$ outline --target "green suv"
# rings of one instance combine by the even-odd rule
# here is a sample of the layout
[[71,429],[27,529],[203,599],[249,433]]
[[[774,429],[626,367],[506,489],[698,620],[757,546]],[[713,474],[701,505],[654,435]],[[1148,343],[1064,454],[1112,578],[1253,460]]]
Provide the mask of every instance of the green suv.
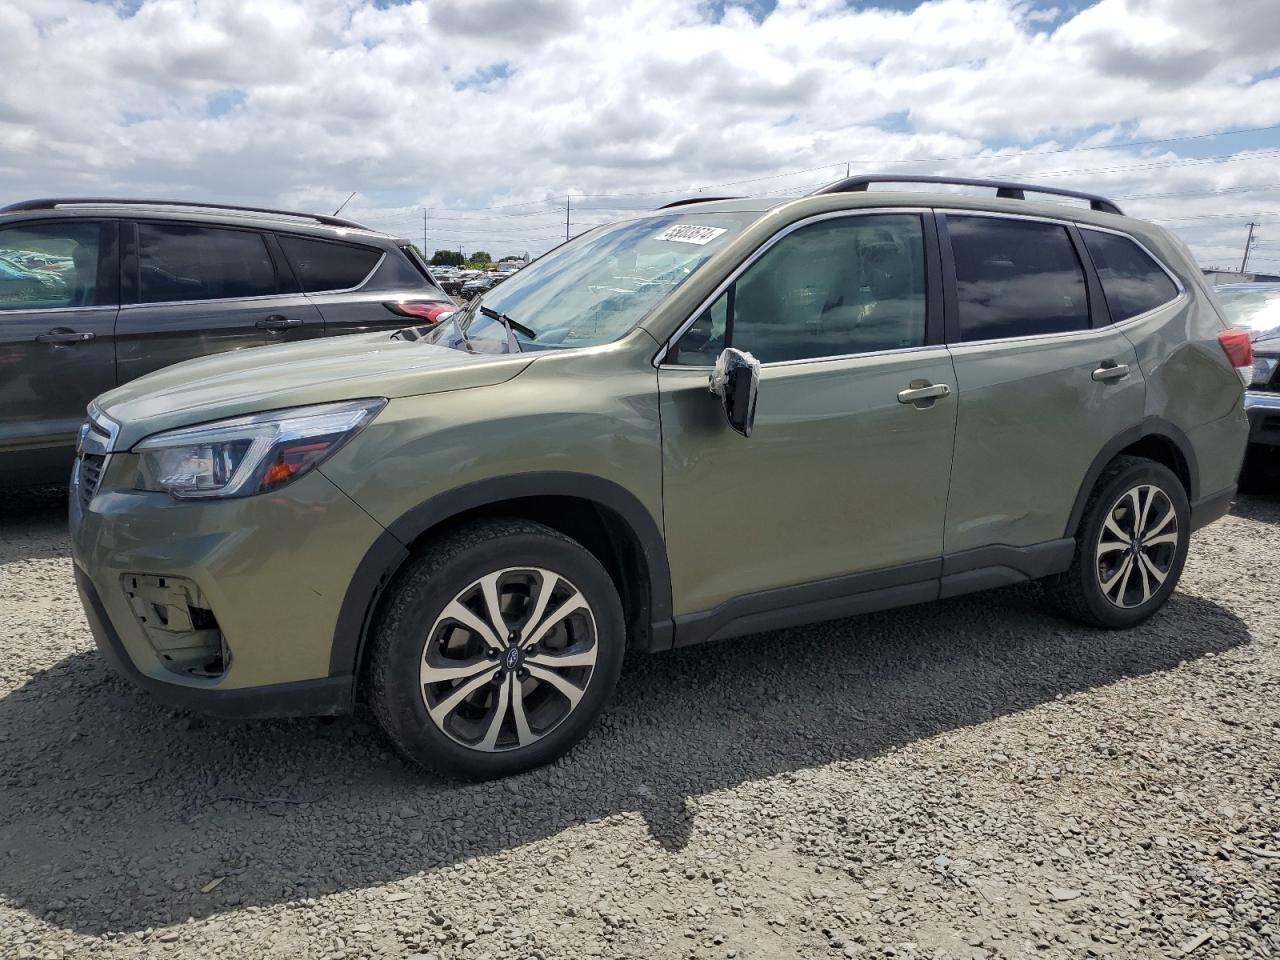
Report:
[[[1127,218],[1105,198],[1010,183],[909,178],[997,189],[997,196],[867,190],[870,184],[904,178],[851,177],[803,199],[684,201],[574,238],[436,325],[246,351],[182,363],[106,393],[90,406],[69,501],[77,583],[100,649],[120,672],[171,703],[233,717],[344,713],[366,700],[401,751],[420,764],[455,776],[496,777],[553,760],[581,738],[605,706],[627,656],[1041,579],[1058,608],[1099,628],[1130,628],[1159,610],[1178,582],[1192,531],[1227,511],[1248,437],[1241,370],[1250,369],[1248,334],[1228,331],[1187,249],[1161,228]],[[1083,202],[1029,202],[1031,190]]]

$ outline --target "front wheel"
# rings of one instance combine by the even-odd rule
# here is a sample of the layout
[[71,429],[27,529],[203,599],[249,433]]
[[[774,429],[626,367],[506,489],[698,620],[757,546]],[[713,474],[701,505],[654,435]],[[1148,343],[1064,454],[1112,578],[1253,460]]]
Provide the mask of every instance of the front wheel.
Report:
[[1066,615],[1091,625],[1113,629],[1129,628],[1147,619],[1163,605],[1174,590],[1185,562],[1191,533],[1188,499],[1179,479],[1165,466],[1142,458],[1120,456],[1103,473],[1087,503],[1078,536],[1075,557],[1069,570],[1044,582],[1049,596]]
[[623,616],[616,589],[598,560],[578,543],[545,526],[521,520],[493,520],[458,529],[413,559],[395,582],[374,631],[369,696],[380,723],[401,752],[420,765],[447,775],[476,779],[504,776],[555,760],[583,736],[607,703],[620,671],[625,644]]

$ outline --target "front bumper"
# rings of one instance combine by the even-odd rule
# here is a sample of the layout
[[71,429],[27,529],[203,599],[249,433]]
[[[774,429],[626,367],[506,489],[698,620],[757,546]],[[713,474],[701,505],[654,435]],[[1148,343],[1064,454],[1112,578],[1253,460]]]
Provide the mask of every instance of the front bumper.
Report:
[[1245,408],[1250,424],[1249,439],[1250,445],[1280,447],[1280,393],[1273,393],[1250,390],[1245,394]]
[[[240,499],[184,502],[131,489],[137,459],[125,452],[111,455],[98,492],[84,503],[74,481],[70,498],[70,525],[77,586],[98,647],[116,672],[169,703],[221,716],[240,717],[323,715],[350,711],[354,694],[354,661],[334,664],[332,655],[343,603],[362,557],[385,531],[317,470],[275,493]],[[144,627],[125,587],[140,575],[193,583],[215,618],[229,653],[221,674],[210,676],[179,669]]]
[[216,716],[235,719],[335,715],[351,712],[354,685],[350,676],[327,677],[302,681],[236,689],[190,686],[143,674],[136,667],[114,627],[92,582],[77,564],[75,570],[76,585],[97,647],[114,671],[168,705]]

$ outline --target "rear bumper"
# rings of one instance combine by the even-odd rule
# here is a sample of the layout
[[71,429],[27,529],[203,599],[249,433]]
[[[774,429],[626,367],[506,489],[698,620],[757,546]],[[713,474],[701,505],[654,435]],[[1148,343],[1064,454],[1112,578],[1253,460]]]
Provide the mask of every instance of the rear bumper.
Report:
[[77,588],[98,649],[117,674],[169,705],[215,716],[234,719],[335,715],[351,712],[354,686],[351,676],[330,677],[232,690],[186,686],[146,676],[136,668],[111,622],[92,582],[77,564],[74,569]]
[[1191,529],[1195,531],[1219,519],[1228,513],[1237,491],[1236,484],[1230,487],[1207,497],[1203,497],[1190,505]]
[[1249,421],[1249,444],[1274,447],[1280,447],[1280,394],[1257,391],[1247,391],[1245,397],[1245,408]]

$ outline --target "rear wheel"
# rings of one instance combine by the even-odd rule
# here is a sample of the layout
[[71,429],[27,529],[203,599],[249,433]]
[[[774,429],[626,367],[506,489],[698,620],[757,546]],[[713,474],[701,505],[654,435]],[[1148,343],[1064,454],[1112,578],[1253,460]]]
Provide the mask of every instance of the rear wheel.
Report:
[[1161,464],[1135,457],[1119,457],[1103,473],[1087,503],[1078,536],[1075,555],[1070,570],[1044,581],[1049,597],[1062,612],[1087,624],[1114,629],[1133,626],[1148,618],[1166,602],[1176,586],[1185,561],[1190,535],[1189,508],[1185,491],[1175,474]]
[[614,584],[598,561],[578,543],[545,526],[521,520],[486,521],[454,532],[416,557],[397,579],[374,632],[370,682],[372,706],[384,729],[404,754],[423,766],[454,777],[485,778],[507,775],[554,760],[581,738],[604,707],[616,683],[624,650],[623,615]]

